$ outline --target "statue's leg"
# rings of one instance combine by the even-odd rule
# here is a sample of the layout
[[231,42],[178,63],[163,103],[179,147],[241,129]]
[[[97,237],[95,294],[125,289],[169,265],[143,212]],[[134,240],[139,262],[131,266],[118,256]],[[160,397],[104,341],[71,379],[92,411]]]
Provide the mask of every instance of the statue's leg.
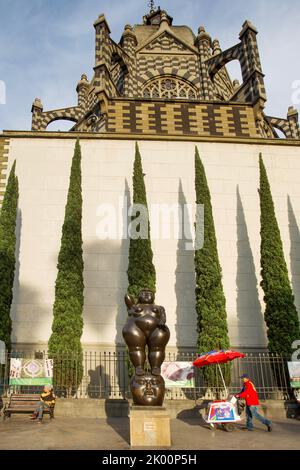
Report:
[[149,355],[148,356],[151,369],[153,375],[157,375],[157,376],[161,374],[161,366],[165,359],[165,348],[169,341],[170,337],[170,332],[167,326],[162,327],[164,328],[157,328],[151,335],[148,341],[148,351]]
[[128,347],[130,359],[135,369],[135,375],[144,375],[145,372],[144,369],[146,358],[145,348],[146,346],[146,338],[143,332],[133,323],[130,324],[123,329],[123,336]]

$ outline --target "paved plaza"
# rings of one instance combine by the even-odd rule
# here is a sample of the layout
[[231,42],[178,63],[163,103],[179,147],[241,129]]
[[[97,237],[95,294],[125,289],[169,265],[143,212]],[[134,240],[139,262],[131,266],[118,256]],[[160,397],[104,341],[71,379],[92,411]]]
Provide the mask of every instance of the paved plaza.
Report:
[[[42,424],[29,420],[28,416],[20,416],[16,415],[6,421],[0,423],[0,450],[130,450],[129,439],[129,419],[125,418],[93,419],[57,418],[51,422],[47,415]],[[259,422],[254,432],[247,432],[241,427],[232,433],[227,433],[221,430],[211,431],[198,420],[184,418],[171,420],[172,449],[177,450],[300,450],[300,421],[294,420],[274,420],[274,431],[269,434],[265,429]]]

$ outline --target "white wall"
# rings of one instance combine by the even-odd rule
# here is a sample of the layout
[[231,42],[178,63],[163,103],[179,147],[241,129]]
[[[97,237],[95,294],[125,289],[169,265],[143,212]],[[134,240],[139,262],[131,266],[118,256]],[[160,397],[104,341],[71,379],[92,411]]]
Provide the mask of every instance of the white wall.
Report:
[[[267,344],[262,312],[263,296],[260,286],[260,217],[258,188],[259,182],[258,155],[263,152],[274,199],[288,266],[293,269],[292,281],[294,286],[297,306],[300,312],[300,147],[239,144],[199,143],[198,147],[205,167],[211,192],[225,294],[227,301],[228,320],[232,346],[246,348],[263,348]],[[20,209],[18,229],[21,234],[12,312],[13,324],[13,342],[18,343],[45,344],[51,334],[52,312],[57,261],[72,158],[75,140],[59,139],[13,139],[10,146],[9,165],[16,159],[20,188]],[[97,238],[96,227],[99,220],[96,215],[97,206],[102,203],[112,203],[117,207],[126,190],[126,178],[131,190],[135,145],[134,141],[100,140],[82,140],[83,206],[83,228],[85,271],[85,298],[83,343],[89,346],[106,346],[122,342],[121,330],[127,318],[123,300],[127,285],[128,242],[124,240],[102,241]],[[157,273],[157,302],[165,306],[171,334],[170,346],[193,347],[196,342],[196,327],[193,253],[184,250],[182,242],[158,240],[152,243]],[[194,143],[141,141],[140,147],[146,179],[148,203],[195,203],[194,178]],[[288,211],[288,195],[298,224],[296,226]],[[183,193],[178,194],[181,180]],[[192,231],[194,220],[190,220]]]

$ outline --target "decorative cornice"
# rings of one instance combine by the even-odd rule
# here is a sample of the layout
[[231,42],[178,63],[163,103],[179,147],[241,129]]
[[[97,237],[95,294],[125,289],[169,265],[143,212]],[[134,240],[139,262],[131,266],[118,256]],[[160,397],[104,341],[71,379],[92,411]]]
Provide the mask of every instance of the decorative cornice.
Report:
[[94,27],[96,28],[99,24],[104,23],[110,35],[111,32],[108,24],[104,14],[100,14],[98,18],[94,23]]
[[257,28],[253,25],[251,21],[247,20],[248,21],[245,21],[242,27],[242,30],[239,36],[241,40],[243,36],[248,30],[250,30],[256,34],[258,34],[258,32]]
[[166,32],[174,39],[182,44],[187,48],[197,55],[199,55],[197,48],[187,43],[183,40],[175,35],[171,29],[168,25],[165,25],[165,27],[161,28],[140,45],[136,50],[136,53],[140,52],[143,49],[152,42],[157,39]]
[[43,139],[47,138],[52,139],[76,139],[78,138],[84,140],[120,140],[159,141],[169,141],[192,142],[202,142],[253,145],[258,145],[262,146],[269,145],[275,146],[300,147],[300,140],[277,139],[251,138],[241,138],[201,136],[190,136],[170,135],[166,136],[162,135],[138,134],[119,134],[106,132],[102,134],[82,132],[55,132],[45,131],[41,132],[31,131],[13,131],[5,130],[1,136],[0,134],[0,143],[2,139],[20,138],[29,139]]

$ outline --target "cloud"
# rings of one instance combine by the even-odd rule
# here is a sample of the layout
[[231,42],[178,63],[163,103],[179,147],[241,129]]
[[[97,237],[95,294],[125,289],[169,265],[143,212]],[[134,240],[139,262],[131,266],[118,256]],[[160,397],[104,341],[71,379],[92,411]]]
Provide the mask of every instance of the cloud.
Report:
[[[40,97],[44,104],[45,110],[76,105],[76,85],[82,73],[86,73],[91,79],[94,62],[94,32],[93,23],[100,13],[104,13],[110,26],[114,40],[118,42],[122,34],[125,24],[141,23],[143,15],[148,11],[148,0],[101,0],[65,0],[58,2],[51,0],[0,0],[0,80],[5,81],[7,94],[7,105],[0,105],[0,129],[29,129],[31,124],[31,105],[35,97]],[[174,17],[174,24],[185,24],[191,27],[196,34],[200,25],[204,25],[213,38],[217,37],[224,49],[236,44],[243,22],[248,18],[258,27],[259,33],[258,39],[268,95],[267,112],[272,115],[285,117],[288,106],[292,104],[293,82],[300,79],[299,55],[298,46],[300,39],[300,12],[295,0],[249,0],[245,3],[237,0],[162,0],[157,2]]]

